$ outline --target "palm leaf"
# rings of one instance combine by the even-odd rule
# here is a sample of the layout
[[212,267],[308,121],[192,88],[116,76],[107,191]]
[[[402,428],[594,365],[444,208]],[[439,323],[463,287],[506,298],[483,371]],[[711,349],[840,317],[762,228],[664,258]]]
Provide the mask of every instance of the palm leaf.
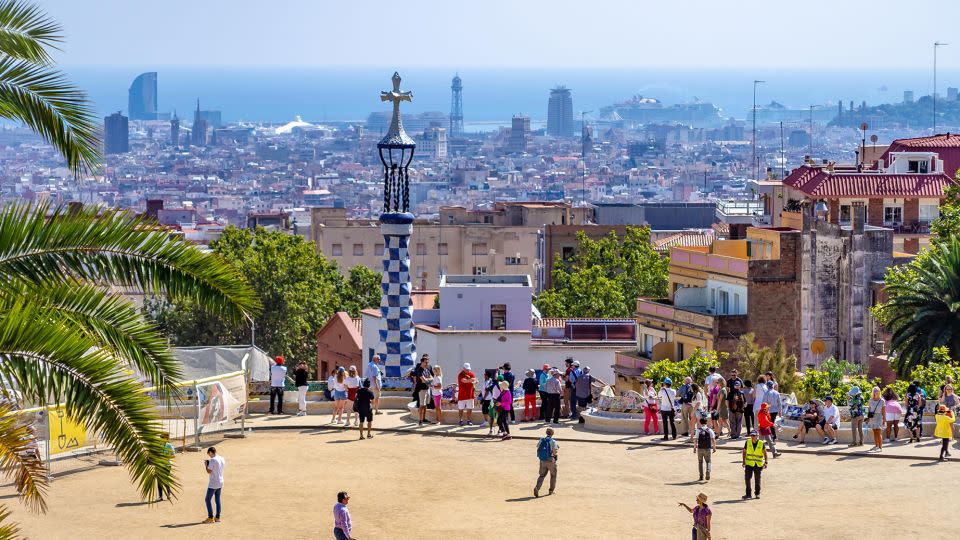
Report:
[[166,341],[153,324],[148,323],[130,300],[119,294],[112,294],[88,283],[69,282],[57,283],[41,288],[31,284],[25,284],[0,297],[0,310],[5,302],[16,301],[30,304],[38,308],[70,331],[82,333],[97,343],[101,349],[110,353],[121,364],[134,368],[148,380],[162,399],[168,399],[180,395],[174,383],[181,378],[180,366],[171,353]]
[[23,203],[14,203],[0,211],[0,278],[26,281],[42,286],[71,279],[138,288],[142,293],[167,295],[173,301],[189,299],[233,321],[240,321],[247,313],[256,313],[260,307],[259,301],[238,270],[214,253],[206,253],[194,246],[171,238],[168,232],[125,211],[111,210],[99,214],[91,207],[69,211],[62,207],[51,210],[45,205],[33,207]]
[[6,522],[10,517],[11,513],[7,507],[3,505],[0,505],[0,540],[12,540],[21,538],[19,527],[15,524]]
[[38,6],[23,2],[19,0],[2,0],[0,4],[0,53],[16,59],[23,60],[39,64],[49,64],[53,62],[47,49],[56,49],[62,38],[62,28],[45,14]]
[[32,426],[20,424],[20,420],[15,414],[9,403],[1,403],[0,408],[0,470],[8,477],[12,477],[14,485],[22,500],[26,502],[32,510],[46,512],[46,505],[44,497],[47,486],[46,477],[46,468],[40,455],[34,431]]
[[22,122],[55,148],[65,159],[69,168],[78,174],[95,170],[101,158],[99,131],[92,109],[84,92],[69,83],[61,72],[45,64],[38,64],[8,56],[0,58],[0,117]]
[[161,435],[152,401],[143,391],[143,386],[116,359],[106,352],[96,348],[96,342],[81,333],[71,333],[35,307],[21,302],[12,304],[0,317],[0,377],[14,385],[24,400],[41,405],[57,401],[64,402],[67,415],[85,422],[88,427],[101,435],[127,466],[144,499],[148,498],[159,485],[175,494],[180,488],[167,466],[163,450],[164,441]]

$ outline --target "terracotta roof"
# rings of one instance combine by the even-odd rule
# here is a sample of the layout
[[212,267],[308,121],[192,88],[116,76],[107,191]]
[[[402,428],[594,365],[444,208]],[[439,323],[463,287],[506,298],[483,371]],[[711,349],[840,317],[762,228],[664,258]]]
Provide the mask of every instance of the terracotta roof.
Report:
[[943,190],[953,182],[950,177],[944,174],[899,174],[831,172],[823,168],[804,165],[792,172],[782,183],[813,197],[923,197],[938,198],[943,196]]
[[947,133],[930,136],[896,140],[892,142],[887,150],[881,157],[886,164],[890,162],[889,154],[893,152],[916,151],[925,151],[936,152],[944,163],[944,170],[947,175],[953,178],[960,165],[960,134]]
[[654,250],[661,253],[665,253],[669,252],[670,247],[678,246],[687,247],[706,247],[710,246],[713,240],[713,236],[699,232],[680,232],[675,234],[668,236],[654,242]]

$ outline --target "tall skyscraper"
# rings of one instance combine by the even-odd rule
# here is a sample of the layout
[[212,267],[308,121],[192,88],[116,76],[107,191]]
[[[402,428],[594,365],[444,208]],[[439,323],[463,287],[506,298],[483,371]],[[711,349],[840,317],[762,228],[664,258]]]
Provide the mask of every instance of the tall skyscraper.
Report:
[[128,107],[129,119],[134,120],[153,120],[157,119],[157,72],[147,72],[141,74],[135,78],[129,89],[128,100]]
[[200,109],[199,99],[198,99],[194,117],[194,121],[191,130],[191,144],[194,146],[206,146],[207,142],[208,126],[208,122]]
[[119,111],[104,118],[104,154],[117,154],[129,152],[128,118],[124,116]]
[[517,154],[526,152],[529,143],[530,135],[530,117],[521,115],[514,115],[512,118],[511,127],[506,152],[513,154]]
[[180,128],[180,123],[175,111],[170,121],[170,129],[171,137],[170,142],[172,146],[177,147],[179,146]]
[[574,123],[571,91],[562,85],[550,90],[550,97],[548,103],[547,134],[560,137],[573,137],[574,133]]
[[449,120],[450,124],[449,133],[451,138],[457,138],[462,137],[463,133],[462,89],[461,79],[457,73],[452,81],[451,90],[451,111]]

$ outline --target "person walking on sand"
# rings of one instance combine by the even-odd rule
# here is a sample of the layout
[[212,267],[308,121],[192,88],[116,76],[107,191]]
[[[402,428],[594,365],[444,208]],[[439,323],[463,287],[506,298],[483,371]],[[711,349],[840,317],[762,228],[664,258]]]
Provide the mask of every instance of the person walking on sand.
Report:
[[753,498],[759,499],[761,490],[761,473],[767,466],[768,459],[766,446],[764,442],[759,439],[758,431],[750,431],[750,439],[746,441],[742,453],[742,457],[744,470],[745,486],[746,492],[742,499],[746,500],[751,498],[751,478],[754,478],[754,489]]
[[[224,477],[225,461],[223,457],[218,455],[215,447],[210,446],[207,451],[208,459],[205,460],[205,468],[208,475],[208,488],[206,492],[205,501],[208,516],[204,523],[220,522],[221,510],[221,493],[224,483]],[[214,499],[216,506],[216,514],[214,515],[213,509],[211,503],[211,499]]]
[[758,433],[760,437],[769,448],[774,458],[780,457],[781,453],[776,450],[775,441],[773,434],[776,429],[776,426],[769,412],[769,405],[766,403],[762,403],[758,415]]
[[716,452],[716,437],[713,431],[707,424],[707,418],[700,418],[700,425],[695,431],[693,440],[694,444],[693,451],[697,457],[700,482],[704,480],[704,464],[706,464],[706,480],[710,481],[711,470],[712,454]]
[[306,363],[301,360],[297,365],[294,371],[295,386],[297,387],[298,393],[298,411],[297,416],[305,416],[307,411],[306,398],[308,387],[308,378],[309,372]]
[[442,372],[441,366],[438,364],[433,366],[433,374],[430,385],[430,396],[434,405],[435,413],[435,424],[440,425],[442,422],[443,389]]
[[664,379],[658,394],[659,406],[663,429],[663,441],[668,440],[668,435],[672,434],[673,441],[677,438],[677,431],[675,423],[675,411],[676,392],[672,387],[672,381],[668,376]]
[[352,522],[348,507],[350,497],[347,492],[343,491],[337,493],[337,502],[333,508],[334,522],[334,540],[354,540],[355,537],[352,536]]
[[[284,389],[286,381],[287,369],[284,365],[284,358],[281,356],[276,356],[275,363],[270,369],[270,392],[269,413],[274,414],[275,409],[277,414],[283,414],[283,403]],[[277,403],[275,408],[274,406],[275,398]]]
[[874,442],[874,446],[867,452],[882,452],[883,438],[882,430],[885,423],[885,402],[882,397],[880,388],[875,386],[872,390],[871,398],[867,406],[867,425],[872,431]]
[[373,438],[371,434],[373,413],[372,408],[372,404],[375,398],[375,394],[371,390],[372,383],[369,378],[363,380],[362,386],[357,392],[355,403],[356,411],[358,415],[358,427],[360,434],[360,440],[364,439],[363,431],[364,427],[364,421],[367,421],[367,438]]
[[561,414],[562,404],[563,382],[561,378],[561,374],[558,369],[554,368],[550,370],[551,376],[547,383],[547,389],[549,409],[545,414],[545,422],[550,423],[552,418],[552,424],[559,424],[559,418]]
[[[344,425],[349,427],[351,417],[354,410],[353,405],[356,399],[357,393],[360,387],[361,381],[356,367],[351,365],[348,370],[344,383],[347,394],[347,403],[344,404],[347,411],[347,417]],[[355,425],[359,426],[360,422],[358,418],[355,421]]]
[[367,377],[371,382],[371,390],[374,395],[373,408],[376,414],[381,414],[379,406],[380,406],[380,398],[382,394],[383,381],[382,378],[382,370],[379,364],[381,360],[380,355],[373,355],[367,366]]
[[938,405],[937,413],[935,417],[936,423],[934,437],[941,439],[941,445],[939,461],[946,461],[949,456],[950,458],[949,445],[953,437],[953,425],[956,420],[954,413],[945,406],[945,405]]
[[477,381],[475,374],[471,371],[471,367],[469,363],[463,363],[461,372],[458,374],[457,389],[458,425],[462,426],[466,424],[472,426],[472,415],[475,404],[475,396],[474,392]]
[[513,400],[508,381],[502,381],[499,383],[500,395],[497,401],[499,405],[497,418],[498,426],[501,432],[502,441],[511,439],[509,426],[510,422],[510,412],[513,408]]
[[526,371],[525,377],[522,383],[522,387],[524,398],[524,405],[523,422],[534,421],[537,417],[537,407],[536,403],[539,384],[535,376],[535,372],[532,368]]
[[863,445],[863,434],[865,410],[864,400],[861,389],[857,386],[852,386],[848,392],[848,406],[850,413],[851,442],[848,446],[854,447]]
[[556,486],[558,446],[557,442],[553,439],[554,431],[552,428],[546,428],[546,436],[539,440],[537,448],[537,456],[539,460],[539,475],[534,490],[534,496],[539,498],[539,492],[542,486],[544,480],[549,472],[550,480],[548,495],[553,495]]
[[550,378],[550,364],[543,364],[541,371],[538,377],[538,391],[540,398],[540,405],[538,419],[542,421],[546,420],[546,415],[548,396],[546,389],[546,385]]
[[712,512],[707,503],[707,494],[699,493],[696,498],[696,503],[693,509],[686,504],[681,502],[677,504],[684,508],[693,515],[692,540],[709,540],[711,537],[711,524]]

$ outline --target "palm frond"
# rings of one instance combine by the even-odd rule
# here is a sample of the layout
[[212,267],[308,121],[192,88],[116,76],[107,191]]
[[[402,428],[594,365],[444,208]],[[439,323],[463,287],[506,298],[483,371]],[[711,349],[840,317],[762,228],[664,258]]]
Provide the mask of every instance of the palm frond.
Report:
[[49,283],[71,279],[138,288],[142,293],[164,295],[174,301],[189,299],[209,310],[236,322],[260,309],[259,300],[239,271],[216,254],[204,252],[192,245],[171,237],[166,230],[137,218],[129,211],[107,210],[100,214],[92,207],[69,211],[62,207],[51,210],[45,205],[33,207],[23,203],[14,203],[0,210],[0,278],[24,280],[43,286]]
[[17,540],[22,537],[20,535],[20,530],[17,524],[13,523],[6,523],[9,519],[11,514],[10,510],[4,505],[0,505],[0,540]]
[[22,122],[55,148],[65,158],[68,167],[77,174],[95,170],[101,159],[99,129],[94,116],[92,107],[83,91],[69,83],[61,72],[45,64],[39,64],[10,57],[0,57],[0,117]]
[[40,287],[29,283],[11,285],[7,295],[0,295],[0,310],[4,303],[15,301],[35,306],[69,331],[82,333],[98,344],[99,348],[110,353],[119,362],[134,368],[154,386],[159,397],[169,399],[180,395],[174,383],[181,378],[180,365],[172,355],[165,339],[153,324],[147,322],[130,300],[119,294],[112,294],[98,287],[88,284],[68,281]]
[[23,399],[43,406],[55,400],[63,402],[67,414],[85,422],[88,427],[101,435],[116,451],[127,467],[143,498],[149,498],[159,485],[176,494],[180,487],[167,465],[163,450],[164,441],[161,435],[152,401],[143,391],[143,386],[109,354],[95,347],[95,342],[82,333],[70,333],[33,306],[16,302],[0,315],[0,378],[11,382],[19,391]]
[[6,477],[11,477],[20,497],[31,509],[44,513],[47,507],[44,498],[47,486],[46,477],[46,469],[40,454],[33,426],[21,424],[9,403],[2,403],[0,407],[0,470]]
[[12,58],[40,64],[51,64],[52,60],[48,49],[55,49],[62,40],[62,27],[50,18],[36,5],[17,0],[2,0],[0,4],[0,52]]

